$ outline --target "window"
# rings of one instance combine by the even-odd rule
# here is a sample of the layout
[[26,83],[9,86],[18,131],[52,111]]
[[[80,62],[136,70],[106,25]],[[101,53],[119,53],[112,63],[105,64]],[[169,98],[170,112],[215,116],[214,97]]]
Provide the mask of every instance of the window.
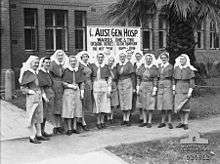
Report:
[[152,49],[152,38],[153,30],[152,23],[153,25],[152,21],[152,17],[151,19],[150,16],[143,22],[143,34],[142,32],[143,40],[143,49],[147,50],[148,49]]
[[75,11],[75,48],[79,50],[85,50],[86,48],[86,11]]
[[164,16],[159,16],[159,48],[162,49],[166,47],[166,39],[167,29],[167,25],[166,20],[162,17]]
[[195,34],[195,38],[197,45],[195,46],[199,49],[203,49],[204,47],[204,23],[201,23],[201,25],[199,25]]
[[216,31],[216,27],[214,26],[216,26],[214,22],[215,21],[211,21],[210,26],[210,48],[213,49],[219,49],[220,47],[220,39],[219,35]]
[[46,50],[53,51],[60,49],[67,51],[68,49],[68,30],[67,25],[68,27],[67,20],[67,11],[63,10],[45,10],[45,25],[46,27],[45,32]]
[[33,51],[37,50],[37,46],[39,45],[37,45],[38,41],[37,43],[38,38],[37,23],[37,9],[35,9],[25,8],[24,11],[24,34],[25,46],[25,50],[29,50]]

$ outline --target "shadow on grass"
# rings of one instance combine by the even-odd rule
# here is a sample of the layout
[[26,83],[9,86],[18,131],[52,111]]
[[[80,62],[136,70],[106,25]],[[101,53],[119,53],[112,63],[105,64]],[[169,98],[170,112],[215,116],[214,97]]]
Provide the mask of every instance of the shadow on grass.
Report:
[[[110,146],[106,147],[106,149],[115,154],[127,162],[131,164],[180,164],[191,163],[192,161],[187,161],[184,157],[185,154],[181,152],[180,140],[184,138],[185,137],[180,137],[182,138],[173,138],[143,142],[131,144],[122,144],[118,146]],[[212,156],[211,160],[199,161],[193,161],[195,164],[202,164],[200,163],[209,164],[219,164],[220,162],[220,130],[215,132],[203,134],[200,136],[203,138],[207,138],[209,141],[209,146],[212,152],[216,153],[214,154],[216,155]]]

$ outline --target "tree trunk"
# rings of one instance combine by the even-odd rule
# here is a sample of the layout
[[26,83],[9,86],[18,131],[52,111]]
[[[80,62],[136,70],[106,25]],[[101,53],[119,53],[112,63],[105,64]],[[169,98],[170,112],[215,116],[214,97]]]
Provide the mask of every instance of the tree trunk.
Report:
[[173,16],[176,14],[170,14],[173,15],[169,17],[169,32],[167,38],[167,50],[170,54],[170,63],[173,64],[175,63],[175,59],[180,55],[184,53],[188,55],[192,64],[194,64],[195,60],[194,49],[195,51],[195,49],[194,30],[190,22],[191,21],[186,21],[180,20],[179,21],[177,16]]

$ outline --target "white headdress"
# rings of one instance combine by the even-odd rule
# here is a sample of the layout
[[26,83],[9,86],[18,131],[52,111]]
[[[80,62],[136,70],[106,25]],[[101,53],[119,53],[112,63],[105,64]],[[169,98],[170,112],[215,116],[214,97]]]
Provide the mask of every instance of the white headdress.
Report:
[[98,59],[97,58],[98,54],[103,54],[104,57],[103,62],[101,65],[101,68],[102,67],[107,64],[108,60],[104,53],[102,52],[98,52],[95,57],[96,57],[95,60],[94,64],[98,67],[100,66],[99,62],[98,64]]
[[[118,62],[116,62],[120,64],[118,65],[125,65],[128,61],[126,57],[126,53],[123,52],[125,51],[123,51],[119,53],[118,58]],[[123,63],[121,62],[120,57],[121,54],[124,54],[125,56],[125,62]]]
[[18,80],[20,84],[22,81],[22,79],[24,72],[28,71],[28,70],[34,73],[36,72],[31,68],[31,66],[32,62],[38,59],[39,59],[39,57],[32,55],[27,59],[27,61],[22,64],[22,68],[20,70],[20,75]]
[[[163,63],[161,59],[162,54],[163,55],[166,55],[168,58],[169,61],[169,53],[168,52],[164,52],[160,54],[157,59],[157,65],[161,65],[159,64],[163,65]],[[169,64],[169,62],[168,60],[167,63],[166,62],[164,66]]]
[[[79,63],[79,62],[76,56],[70,55],[72,56],[69,56],[68,61],[65,63],[64,68],[65,70],[67,68],[72,71],[75,70],[73,71],[78,71]],[[74,68],[70,65],[70,61],[69,58],[72,58],[70,57],[75,57],[77,61],[75,68]]]
[[146,58],[148,56],[150,56],[152,59],[152,61],[150,65],[147,65],[146,60],[146,59],[144,59],[144,62],[143,62],[145,66],[145,67],[149,68],[153,66],[154,64],[157,68],[158,64],[157,66],[157,61],[154,54],[148,53],[147,53],[143,56],[146,56],[143,58]]
[[114,63],[112,64],[111,68],[114,68],[116,65],[117,64],[116,61],[115,57],[112,55],[109,57],[108,58],[108,63],[110,59],[113,58],[114,59]]
[[[66,62],[67,63],[69,59],[68,57],[63,50],[56,50],[54,54],[50,57],[51,61],[55,61],[57,63],[55,64],[60,64],[64,66]],[[60,53],[64,54],[63,55],[63,61],[60,63],[57,58],[57,54]]]
[[[132,64],[136,63],[136,66],[139,68],[144,62],[144,57],[142,51],[137,51],[135,54],[134,56],[133,54],[133,59],[132,57],[133,61]],[[141,54],[141,59],[138,61],[136,58],[136,56],[137,53]]]
[[45,58],[46,57],[42,57],[39,62],[39,66],[38,67],[37,72],[38,74],[39,70],[43,70],[43,61]]
[[[76,56],[78,62],[86,66],[88,66],[86,65],[92,61],[90,61],[91,59],[91,55],[86,51],[83,51],[79,52]],[[82,57],[85,53],[86,54],[89,56],[88,62],[86,64],[83,60],[82,62]]]
[[[175,61],[174,68],[178,66],[181,68],[184,68],[189,67],[191,70],[196,71],[198,70],[193,66],[190,64],[190,59],[188,55],[186,54],[181,54],[180,56],[175,59]],[[183,66],[181,65],[180,60],[181,57],[185,57],[186,59],[186,64]]]

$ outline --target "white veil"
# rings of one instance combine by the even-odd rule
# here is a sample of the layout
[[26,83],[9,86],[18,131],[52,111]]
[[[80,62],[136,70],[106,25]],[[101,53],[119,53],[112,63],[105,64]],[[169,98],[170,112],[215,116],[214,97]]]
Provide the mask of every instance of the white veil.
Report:
[[22,81],[22,79],[24,72],[28,71],[28,70],[34,73],[35,73],[33,69],[31,67],[31,63],[36,60],[40,58],[37,56],[31,55],[27,60],[27,61],[23,63],[21,68],[20,71],[20,75],[18,80],[20,84]]

